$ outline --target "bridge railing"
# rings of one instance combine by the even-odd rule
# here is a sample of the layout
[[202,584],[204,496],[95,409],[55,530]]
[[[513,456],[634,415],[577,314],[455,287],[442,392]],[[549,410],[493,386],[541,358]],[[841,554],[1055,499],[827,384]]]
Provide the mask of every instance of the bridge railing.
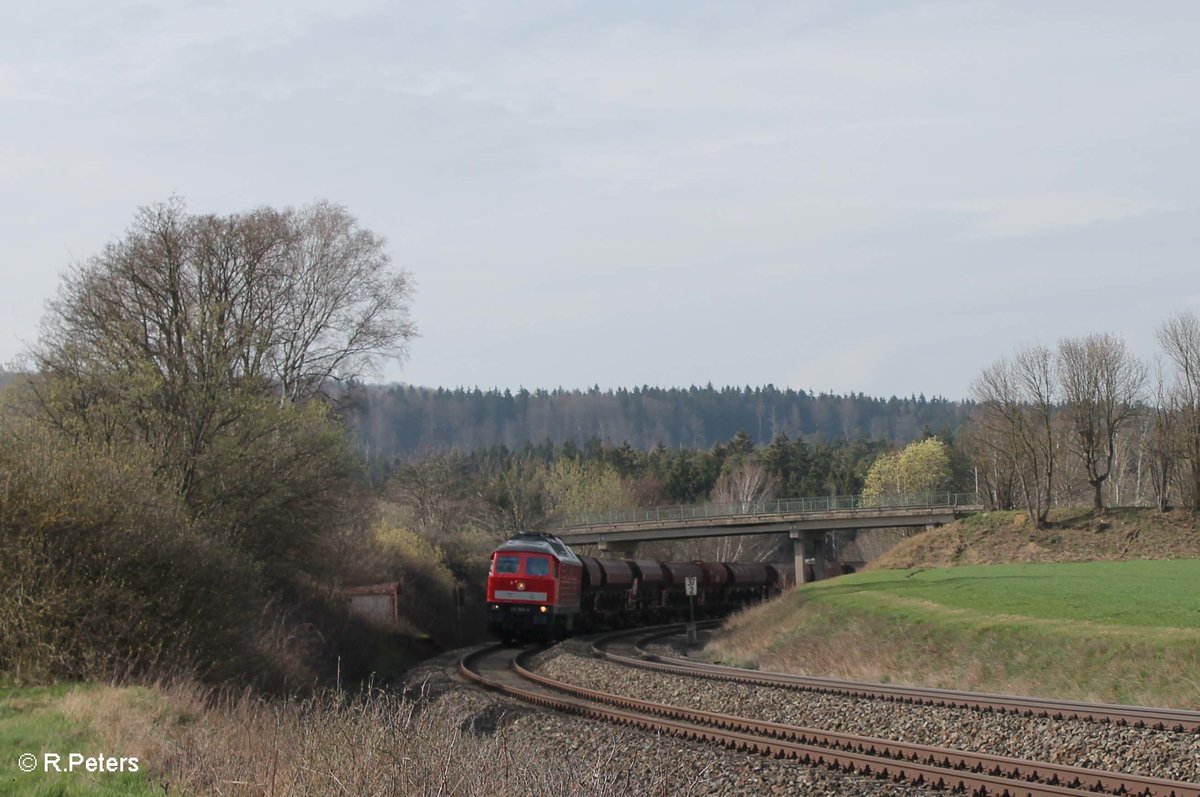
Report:
[[861,495],[779,499],[772,501],[750,501],[688,505],[678,505],[612,510],[565,515],[551,521],[550,528],[562,529],[644,522],[724,518],[753,515],[799,514],[842,510],[976,506],[983,504],[979,493],[941,492],[865,497]]

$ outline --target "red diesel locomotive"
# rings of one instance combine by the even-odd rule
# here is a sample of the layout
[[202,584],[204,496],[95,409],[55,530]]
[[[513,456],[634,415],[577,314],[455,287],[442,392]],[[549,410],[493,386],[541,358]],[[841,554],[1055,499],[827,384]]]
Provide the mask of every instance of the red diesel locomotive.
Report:
[[579,618],[583,565],[577,556],[556,537],[546,534],[525,533],[516,535],[505,542],[493,553],[487,585],[488,631],[501,639],[521,640],[536,638],[548,638],[569,634],[575,629]]
[[796,583],[793,564],[674,562],[604,559],[575,555],[559,538],[543,533],[521,533],[507,540],[493,552],[487,587],[488,631],[500,640],[518,642],[557,638],[597,628],[682,621],[688,618],[691,605],[685,590],[687,578],[696,578],[697,592],[694,607],[697,618],[719,617],[739,607],[763,600]]

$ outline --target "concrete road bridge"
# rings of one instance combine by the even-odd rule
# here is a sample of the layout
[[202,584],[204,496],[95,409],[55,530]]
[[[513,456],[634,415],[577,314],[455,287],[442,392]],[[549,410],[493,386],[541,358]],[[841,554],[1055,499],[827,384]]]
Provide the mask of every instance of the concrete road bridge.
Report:
[[854,496],[782,499],[778,501],[669,506],[578,514],[561,518],[556,526],[548,529],[570,545],[598,544],[599,550],[631,559],[639,542],[787,532],[792,540],[797,577],[805,580],[805,559],[815,560],[813,569],[819,579],[824,572],[825,537],[832,530],[908,527],[936,527],[984,508],[978,493],[941,492],[885,498]]

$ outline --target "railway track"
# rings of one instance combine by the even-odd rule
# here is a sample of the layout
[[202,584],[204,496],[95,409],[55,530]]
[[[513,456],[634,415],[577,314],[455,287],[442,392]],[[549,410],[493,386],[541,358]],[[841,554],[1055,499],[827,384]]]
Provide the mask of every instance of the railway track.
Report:
[[[943,789],[962,791],[977,795],[1007,795],[1011,797],[1044,797],[1103,793],[1160,797],[1200,797],[1200,785],[1140,776],[1016,759],[774,723],[634,699],[577,686],[539,675],[527,665],[538,650],[514,651],[494,646],[464,656],[459,665],[463,675],[474,682],[543,707],[699,741],[719,744],[732,749]],[[609,659],[633,659],[602,650],[628,633],[599,638],[595,644]],[[673,673],[687,669],[686,664],[638,663],[674,667]],[[660,637],[674,631],[660,631],[650,637]]]
[[906,687],[818,677],[756,671],[665,656],[646,651],[645,644],[675,632],[659,632],[627,644],[630,653],[614,653],[608,646],[629,635],[610,634],[599,638],[592,645],[594,655],[613,662],[655,671],[750,684],[755,684],[863,698],[880,699],[909,704],[1003,712],[1030,717],[1046,717],[1054,719],[1077,719],[1169,731],[1200,733],[1200,711],[1076,702],[919,687]]

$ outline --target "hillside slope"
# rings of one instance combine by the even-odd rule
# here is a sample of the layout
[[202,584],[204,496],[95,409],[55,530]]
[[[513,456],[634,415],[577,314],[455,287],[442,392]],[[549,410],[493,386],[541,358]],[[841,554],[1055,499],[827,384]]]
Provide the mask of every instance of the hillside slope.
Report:
[[1200,708],[1200,685],[1193,675],[1200,670],[1200,533],[1187,513],[1121,509],[1098,519],[1089,512],[1059,512],[1051,529],[1033,531],[1020,513],[986,513],[909,538],[870,564],[870,571],[806,585],[731,618],[699,655],[711,660],[769,670],[936,687],[1137,704]]
[[1164,513],[1150,508],[1111,509],[1099,517],[1089,510],[1067,509],[1052,512],[1050,529],[1033,529],[1025,512],[1013,511],[980,513],[955,523],[910,537],[870,563],[869,570],[1021,562],[1057,562],[1200,558],[1200,531],[1194,517],[1180,509]]

